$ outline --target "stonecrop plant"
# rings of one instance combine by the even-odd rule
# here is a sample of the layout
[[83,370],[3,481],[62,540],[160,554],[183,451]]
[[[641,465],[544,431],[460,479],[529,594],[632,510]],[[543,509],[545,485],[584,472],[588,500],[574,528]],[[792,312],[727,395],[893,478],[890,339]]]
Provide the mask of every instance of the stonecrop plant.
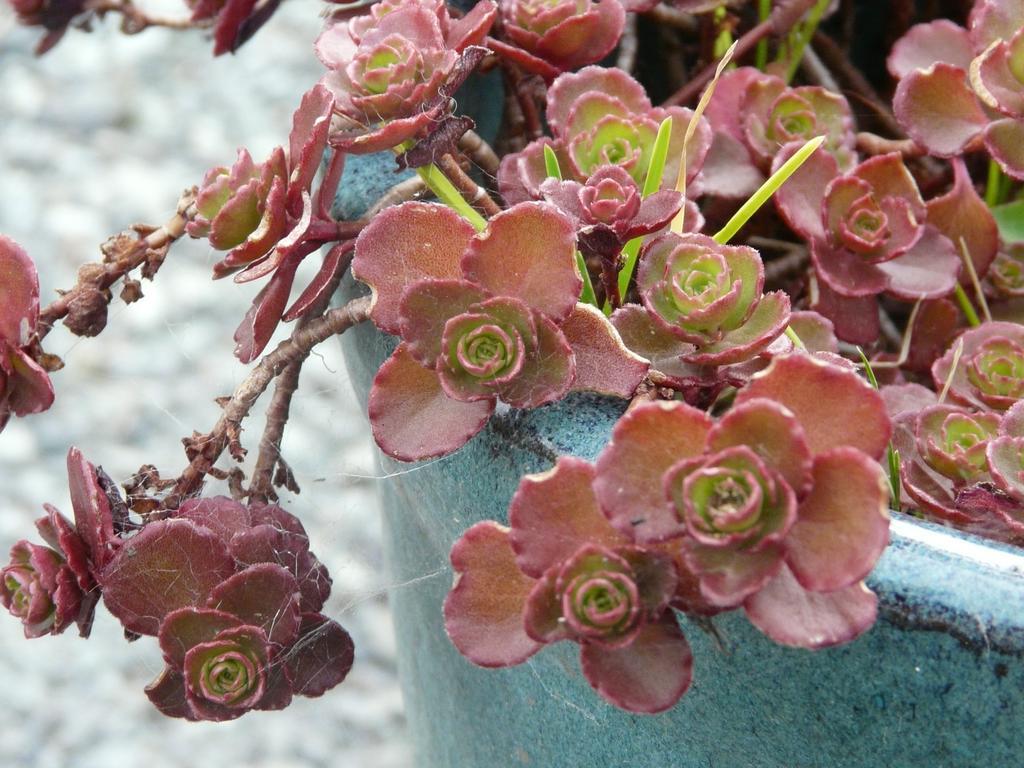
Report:
[[[597,456],[549,456],[549,469],[523,476],[502,520],[479,521],[451,543],[452,589],[439,611],[454,647],[475,665],[510,668],[559,641],[578,644],[583,674],[602,699],[629,712],[655,714],[675,705],[701,671],[685,635],[705,630],[717,614],[737,610],[774,643],[814,650],[851,642],[873,627],[880,600],[867,582],[889,539],[889,516],[907,514],[1021,546],[1024,534],[1024,6],[1009,0],[977,0],[963,19],[906,23],[887,60],[889,73],[868,82],[829,35],[843,35],[828,0],[748,4],[644,0],[485,0],[456,8],[435,0],[329,3],[324,30],[313,44],[324,73],[299,99],[287,140],[260,163],[245,149],[181,196],[173,216],[162,226],[137,225],[102,244],[102,260],[83,265],[76,284],[44,304],[35,265],[13,238],[0,234],[0,425],[50,409],[61,361],[42,347],[58,320],[79,337],[102,333],[116,284],[126,305],[142,299],[140,277],[154,280],[174,243],[187,234],[220,252],[211,277],[266,281],[234,334],[238,360],[251,366],[211,429],[184,437],[186,467],[170,476],[147,464],[121,488],[72,446],[67,456],[71,520],[47,503],[34,540],[17,541],[0,573],[0,602],[33,639],[76,627],[85,638],[101,602],[131,639],[153,637],[165,668],[144,691],[161,713],[191,720],[226,720],[323,694],[344,680],[356,656],[350,635],[324,611],[332,582],[298,519],[278,505],[278,489],[300,490],[279,449],[300,370],[316,346],[364,322],[386,335],[390,353],[374,375],[366,409],[374,440],[386,456],[405,463],[449,456],[511,410],[539,409],[583,391],[619,404],[622,415]],[[20,21],[44,29],[38,52],[50,51],[67,31],[116,14],[128,34],[153,26],[212,29],[214,55],[236,51],[272,18],[277,0],[187,0],[182,19],[155,18],[129,0],[9,0]],[[382,173],[412,170],[347,218],[340,213],[358,156],[373,154]],[[467,115],[466,83],[493,72],[487,96],[504,109],[496,135]],[[242,424],[270,384],[275,384],[255,464],[247,467]],[[331,303],[346,276],[363,292],[343,306]],[[296,283],[307,258],[317,264],[305,286]]]

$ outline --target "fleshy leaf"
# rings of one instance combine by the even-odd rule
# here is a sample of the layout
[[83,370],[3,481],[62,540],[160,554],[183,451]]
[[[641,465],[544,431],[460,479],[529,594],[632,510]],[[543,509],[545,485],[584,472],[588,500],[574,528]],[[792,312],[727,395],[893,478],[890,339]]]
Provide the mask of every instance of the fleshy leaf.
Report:
[[979,135],[988,123],[988,119],[970,88],[965,70],[949,64],[937,63],[925,70],[915,70],[902,79],[897,87],[893,101],[894,112],[901,125],[913,139],[924,146],[933,154],[943,157],[950,157],[961,153],[970,141]]
[[575,378],[575,360],[568,343],[558,327],[544,315],[537,314],[535,318],[537,331],[537,345],[524,362],[522,371],[513,378],[497,387],[496,391],[502,400],[516,408],[534,408],[561,399],[569,390]]
[[550,568],[569,558],[583,545],[590,544],[612,547],[628,542],[609,523],[600,510],[593,487],[595,471],[591,464],[575,457],[561,456],[551,470],[539,474],[527,475],[522,478],[509,506],[510,543],[516,554],[516,564],[528,576],[539,578]]
[[352,267],[354,276],[369,285],[373,293],[372,320],[384,331],[397,335],[401,332],[400,302],[407,287],[424,278],[462,279],[461,259],[475,232],[471,224],[451,209],[443,205],[412,202],[384,210],[361,232],[356,244]]
[[0,340],[6,341],[12,346],[20,346],[26,342],[28,334],[35,326],[38,317],[39,301],[39,289],[38,278],[34,264],[25,251],[16,243],[8,237],[0,235]]
[[1024,179],[1024,119],[1016,119],[1008,118],[992,122],[985,131],[984,138],[986,147],[1005,173],[1018,180]]
[[929,23],[916,25],[895,43],[887,59],[887,68],[891,75],[898,80],[918,69],[925,69],[938,62],[944,62],[967,71],[974,54],[969,34],[966,29],[946,19],[941,19]]
[[458,449],[483,428],[494,409],[495,399],[464,402],[451,399],[445,393],[436,372],[419,364],[402,344],[378,371],[371,390],[367,408],[372,430],[378,445],[386,454],[402,461],[415,461],[448,454]]
[[271,642],[286,646],[294,640],[298,632],[300,617],[299,605],[300,599],[299,586],[294,576],[279,564],[262,563],[250,566],[226,579],[212,590],[207,604],[215,610],[238,616],[245,624],[262,628]]
[[444,604],[445,628],[456,649],[474,663],[486,667],[502,667],[520,664],[542,647],[525,633],[523,615],[526,601],[535,581],[522,573],[517,566],[510,541],[509,530],[491,521],[484,521],[469,528],[451,549],[451,561],[456,574],[456,581]]
[[[754,376],[750,382],[736,397],[735,406],[757,397],[773,400],[791,410],[803,426],[809,448],[814,456],[844,444],[856,448],[873,458],[880,458],[889,443],[891,428],[882,397],[866,381],[850,370],[803,355],[794,354],[783,357],[776,357],[765,371]],[[821,397],[827,391],[828,397]]]
[[783,291],[776,291],[764,295],[757,304],[755,310],[741,326],[727,333],[719,341],[698,347],[696,351],[684,356],[685,361],[699,365],[726,365],[738,363],[749,359],[763,351],[784,332],[788,323],[790,306],[789,298]]
[[170,613],[180,608],[204,605],[215,587],[234,573],[235,565],[223,542],[211,531],[184,520],[168,519],[147,524],[135,537],[125,541],[99,577],[106,606],[128,630],[145,635],[157,635],[162,621]]
[[67,463],[71,501],[73,509],[76,530],[85,543],[89,560],[97,571],[101,570],[110,560],[117,543],[113,528],[113,520],[108,499],[99,484],[94,466],[86,460],[78,448],[72,446],[68,452]]
[[[962,159],[953,159],[954,182],[950,192],[927,201],[928,222],[951,241],[956,248],[960,248],[960,237],[964,238],[976,274],[979,278],[985,275],[996,255],[999,245],[999,234],[995,219],[988,207],[977,193]],[[970,277],[964,269],[960,281],[966,285],[970,283]]]
[[515,297],[557,322],[567,317],[575,305],[582,286],[582,279],[577,269],[575,255],[575,229],[569,219],[551,204],[526,202],[495,215],[489,222],[487,229],[472,240],[461,263],[466,277],[496,295]]
[[166,661],[172,668],[179,669],[183,666],[186,653],[196,645],[213,640],[223,630],[238,627],[244,623],[238,617],[226,612],[203,608],[185,607],[172,612],[162,622],[158,635],[160,647]]
[[874,461],[855,449],[840,447],[818,455],[813,468],[814,484],[809,496],[800,503],[797,521],[786,538],[787,561],[795,577],[804,588],[816,591],[832,591],[847,587],[863,579],[871,570],[889,540],[888,482],[881,467]]
[[584,674],[598,693],[612,704],[632,712],[653,714],[671,708],[687,690],[692,679],[692,651],[672,612],[666,612],[659,620],[643,627],[631,644],[621,648],[610,649],[597,644],[585,644],[581,650],[581,662]]
[[662,401],[639,404],[623,416],[615,425],[611,439],[596,461],[597,475],[594,486],[600,504],[611,523],[621,532],[639,543],[654,541],[680,533],[680,525],[664,496],[661,478],[669,468],[680,460],[701,455],[712,422],[708,415],[683,403]]
[[630,398],[649,370],[650,364],[644,358],[630,350],[623,342],[618,332],[599,310],[591,305],[577,303],[569,316],[561,325],[561,329],[572,349],[576,365],[576,374],[572,387],[574,391],[591,391],[626,398]]
[[317,697],[344,681],[354,661],[354,646],[350,635],[336,622],[320,614],[303,614],[298,638],[286,657],[286,663],[291,674],[294,693],[308,697]]
[[424,366],[433,367],[441,351],[441,342],[446,323],[453,317],[469,310],[471,306],[485,300],[488,295],[482,288],[464,280],[438,279],[426,279],[413,284],[404,292],[399,308],[401,323],[401,334],[407,345],[409,353]]
[[775,578],[745,602],[745,610],[752,623],[774,641],[783,645],[813,649],[818,649],[846,643],[856,638],[873,625],[877,615],[877,596],[861,582],[833,592],[811,592],[801,587],[789,569],[784,566]]

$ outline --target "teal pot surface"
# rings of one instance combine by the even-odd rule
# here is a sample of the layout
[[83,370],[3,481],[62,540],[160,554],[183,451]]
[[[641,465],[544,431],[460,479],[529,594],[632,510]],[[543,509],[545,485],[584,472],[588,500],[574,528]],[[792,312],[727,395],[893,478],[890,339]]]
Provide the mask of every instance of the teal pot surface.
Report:
[[[577,395],[551,407],[500,414],[461,450],[443,459],[413,465],[399,464],[381,456],[384,522],[402,685],[419,768],[469,768],[609,766],[695,768],[955,767],[1008,767],[1024,763],[1024,554],[900,515],[892,521],[892,542],[868,581],[881,597],[880,618],[874,628],[848,646],[814,652],[781,647],[768,640],[737,611],[702,625],[683,619],[695,656],[694,684],[678,705],[660,716],[630,715],[605,704],[579,671],[578,646],[567,642],[547,647],[522,666],[505,670],[482,670],[460,657],[445,635],[441,607],[452,581],[448,550],[467,527],[486,518],[507,522],[507,505],[523,473],[546,470],[561,453],[594,460],[626,404],[620,400]],[[363,402],[375,370],[395,344],[365,324],[343,336],[349,373]]]

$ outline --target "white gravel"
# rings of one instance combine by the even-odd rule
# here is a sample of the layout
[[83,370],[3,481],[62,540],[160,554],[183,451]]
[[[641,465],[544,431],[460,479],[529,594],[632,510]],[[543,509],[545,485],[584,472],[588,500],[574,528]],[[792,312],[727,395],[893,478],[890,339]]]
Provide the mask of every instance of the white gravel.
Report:
[[[354,403],[336,345],[328,343],[305,369],[283,449],[303,490],[284,503],[307,524],[315,550],[333,572],[335,591],[327,611],[346,626],[357,641],[357,664],[345,683],[319,700],[298,699],[283,713],[253,713],[227,724],[191,724],[164,718],[153,709],[141,690],[161,667],[153,639],[126,644],[115,621],[101,610],[90,642],[74,634],[26,642],[16,621],[0,615],[0,675],[5,713],[0,720],[0,766],[11,768],[179,768],[214,765],[241,768],[400,768],[411,764],[395,670],[393,640],[382,575],[373,460],[364,416]],[[110,18],[90,35],[72,31],[58,47],[40,60],[30,54],[39,32],[16,26],[4,1],[0,9],[0,230],[26,247],[39,267],[44,300],[72,282],[78,264],[97,257],[97,243],[133,222],[159,223],[169,218],[181,189],[199,181],[207,167],[232,162],[237,146],[247,146],[258,159],[287,138],[291,112],[321,71],[310,46],[321,23],[319,2],[291,0],[240,54],[213,59],[201,34],[150,30],[134,38],[121,35]],[[145,299],[129,308],[115,300],[108,329],[97,339],[78,340],[59,327],[47,338],[46,349],[64,358],[68,367],[53,376],[58,400],[48,413],[11,423],[0,438],[0,554],[17,539],[28,535],[44,501],[69,511],[63,456],[72,443],[119,481],[147,462],[174,476],[184,465],[180,437],[212,427],[218,412],[212,398],[229,393],[245,372],[231,355],[233,330],[258,287],[209,280],[216,255],[200,243],[188,240],[176,246],[154,284],[144,284]],[[181,14],[181,0],[163,0],[158,7]],[[262,425],[257,417],[247,435],[253,442]]]

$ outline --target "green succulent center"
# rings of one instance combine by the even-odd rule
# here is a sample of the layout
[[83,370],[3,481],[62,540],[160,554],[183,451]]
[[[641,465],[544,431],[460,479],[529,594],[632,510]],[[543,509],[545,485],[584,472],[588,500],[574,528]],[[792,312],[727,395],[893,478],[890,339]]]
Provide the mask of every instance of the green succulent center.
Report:
[[205,692],[212,697],[228,703],[235,701],[247,694],[255,682],[252,662],[239,651],[231,651],[213,657],[204,663],[201,675]]
[[682,258],[675,260],[675,270],[671,275],[672,296],[674,305],[680,312],[688,313],[708,304],[721,296],[729,288],[729,271],[728,266],[720,254],[703,252],[689,255],[690,259],[681,253]]
[[1002,397],[1024,397],[1024,348],[1009,339],[992,339],[983,344],[967,365],[967,375],[970,382],[983,393]]
[[751,472],[723,467],[711,467],[701,470],[691,479],[688,496],[693,507],[708,532],[728,534],[746,530],[756,523],[760,515],[761,489]]
[[469,331],[459,339],[457,347],[457,358],[460,364],[468,373],[479,378],[490,378],[501,374],[513,361],[515,357],[516,342],[503,328],[493,324],[484,324]]

